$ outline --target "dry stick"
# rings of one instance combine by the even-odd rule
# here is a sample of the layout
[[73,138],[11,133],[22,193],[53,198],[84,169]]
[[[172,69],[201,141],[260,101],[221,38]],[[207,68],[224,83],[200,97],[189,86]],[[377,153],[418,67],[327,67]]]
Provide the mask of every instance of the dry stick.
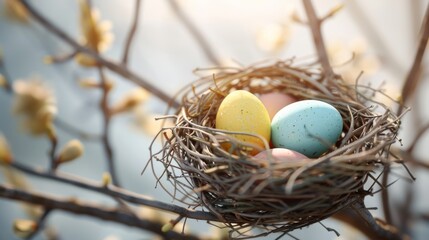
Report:
[[95,217],[104,220],[111,221],[138,228],[152,232],[167,239],[199,239],[197,236],[182,234],[174,231],[162,232],[162,224],[153,222],[149,220],[139,218],[134,215],[115,207],[107,207],[99,205],[87,203],[82,201],[77,201],[73,199],[68,200],[62,199],[56,197],[43,195],[15,189],[0,184],[0,196],[6,198],[43,206],[48,207],[53,210],[61,210],[73,213]]
[[329,62],[329,60],[325,46],[324,40],[321,31],[321,25],[323,22],[317,16],[313,6],[310,0],[303,0],[303,2],[306,13],[313,38],[314,44],[316,48],[318,54],[319,60],[324,70],[326,75],[325,77],[325,81],[332,79],[335,75]]
[[115,166],[114,155],[109,135],[110,123],[111,118],[110,109],[108,105],[108,98],[110,90],[104,72],[102,65],[97,67],[101,83],[102,91],[102,96],[100,102],[100,107],[102,111],[103,119],[103,129],[102,138],[103,148],[106,155],[108,170],[111,175],[112,179],[112,183],[115,185],[120,186]]
[[351,15],[355,20],[355,22],[363,33],[365,34],[365,37],[369,38],[371,43],[378,52],[382,61],[386,63],[390,66],[390,69],[394,71],[395,75],[399,75],[402,74],[402,67],[399,63],[394,57],[391,53],[387,46],[380,35],[374,27],[373,23],[369,20],[365,13],[359,5],[356,0],[348,0],[347,3],[347,9]]
[[100,64],[104,66],[114,72],[147,90],[162,100],[166,103],[176,108],[181,105],[168,95],[155,86],[151,84],[148,80],[132,72],[125,66],[117,64],[102,57],[96,52],[81,45],[59,28],[53,24],[46,18],[43,16],[29,4],[27,0],[21,0],[22,4],[32,17],[42,25],[46,29],[61,39],[72,47],[77,51],[84,53],[93,58]]
[[79,139],[87,141],[100,141],[102,138],[102,136],[97,134],[89,133],[83,131],[71,125],[65,121],[61,119],[55,117],[54,122],[57,127],[70,134],[77,136]]
[[15,160],[10,164],[8,166],[21,172],[34,176],[75,186],[80,188],[99,193],[112,197],[121,199],[127,202],[151,207],[173,213],[175,213],[188,218],[201,220],[214,221],[221,221],[216,216],[208,212],[190,210],[183,207],[154,200],[139,194],[114,186],[104,187],[99,183],[80,177],[73,175],[62,173],[60,171],[50,172],[44,171],[40,169],[33,168],[20,163]]
[[5,80],[5,85],[3,86],[6,91],[6,92],[11,93],[13,92],[13,90],[9,80],[10,78],[8,72],[6,70],[4,63],[3,56],[0,55],[0,73],[2,73]]
[[30,240],[34,238],[37,234],[39,232],[44,229],[46,220],[52,209],[46,209],[42,215],[38,220],[37,223],[36,230],[34,231],[28,236],[24,239]]
[[365,207],[362,202],[358,202],[347,208],[333,215],[333,218],[337,219],[343,222],[347,223],[356,228],[362,233],[366,235],[368,239],[372,239],[399,240],[406,239],[406,236],[402,236],[396,229],[394,230],[389,226],[383,226],[375,220],[369,211]]
[[[419,43],[417,51],[412,65],[405,81],[404,85],[402,89],[402,103],[399,107],[398,111],[398,115],[402,114],[404,110],[404,105],[415,92],[416,88],[420,81],[419,75],[421,67],[421,63],[424,55],[429,36],[429,4],[428,4],[423,22],[421,28],[421,34]],[[388,190],[386,187],[382,192],[382,201],[383,209],[387,224],[392,224],[392,219],[389,204],[389,195]],[[388,181],[388,175],[390,171],[390,166],[386,166],[383,176],[382,181],[383,186],[386,186]],[[416,142],[412,143],[415,144]]]
[[398,116],[402,113],[404,109],[404,105],[414,93],[421,79],[419,76],[420,71],[423,58],[425,52],[429,37],[429,4],[428,4],[423,22],[421,28],[421,34],[417,51],[415,56],[414,61],[409,71],[406,79],[402,89],[402,103],[398,111]]
[[168,0],[169,3],[173,11],[179,19],[185,26],[190,32],[202,49],[204,53],[209,60],[216,65],[220,66],[221,64],[219,60],[218,60],[209,44],[203,35],[193,23],[187,16],[176,1],[177,0]]
[[128,63],[129,53],[133,39],[137,30],[139,19],[140,14],[140,10],[141,0],[135,0],[134,13],[133,21],[130,29],[128,33],[128,34],[125,46],[122,60],[122,64],[126,66]]

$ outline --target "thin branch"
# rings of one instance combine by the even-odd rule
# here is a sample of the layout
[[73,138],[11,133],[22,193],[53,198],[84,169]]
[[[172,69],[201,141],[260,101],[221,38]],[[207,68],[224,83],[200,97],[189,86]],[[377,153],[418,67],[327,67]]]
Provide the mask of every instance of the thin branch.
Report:
[[[4,78],[5,83],[4,88],[8,93],[12,93],[13,91],[10,81],[10,77],[8,73],[4,64],[3,56],[0,56],[0,73],[2,73]],[[0,54],[2,54],[1,52]]]
[[400,240],[407,239],[407,237],[400,234],[397,229],[389,225],[376,220],[367,209],[362,202],[358,202],[334,215],[332,217],[341,221],[349,224],[357,229],[368,237],[368,239],[379,239]]
[[208,212],[191,210],[173,204],[169,204],[151,199],[142,195],[114,186],[104,187],[100,183],[87,179],[73,175],[62,173],[59,171],[52,172],[47,172],[43,170],[29,167],[15,161],[6,166],[8,166],[21,172],[23,172],[33,176],[55,181],[71,185],[103,194],[107,196],[119,198],[127,202],[151,207],[173,213],[175,213],[188,218],[201,220],[214,221],[221,221],[218,217]]
[[65,121],[57,117],[54,120],[54,122],[57,127],[70,134],[78,137],[79,139],[89,141],[100,141],[102,138],[102,136],[100,135],[88,133],[81,130],[71,125]]
[[348,0],[347,3],[347,9],[352,17],[359,28],[364,34],[366,38],[368,38],[376,51],[377,51],[380,58],[383,62],[390,66],[390,69],[394,71],[395,75],[401,75],[403,69],[401,65],[390,52],[394,52],[389,49],[383,40],[381,35],[379,33],[374,27],[373,22],[368,19],[368,17],[358,3],[360,1],[354,0]]
[[32,232],[29,236],[26,237],[27,240],[31,240],[32,239],[36,236],[38,232],[42,231],[45,227],[45,224],[46,220],[50,213],[52,209],[45,209],[43,213],[39,218],[37,222],[36,230]]
[[48,133],[49,137],[48,135],[51,145],[49,152],[50,162],[50,170],[53,171],[58,167],[58,162],[55,160],[57,160],[56,155],[56,151],[58,143],[58,141],[57,136],[53,133]]
[[411,153],[413,152],[417,144],[426,132],[427,131],[429,130],[429,123],[428,123],[422,127],[417,133],[417,134],[411,143],[410,147],[406,150],[406,152]]
[[77,51],[84,53],[90,56],[96,60],[102,65],[114,72],[147,90],[162,100],[166,103],[176,108],[181,105],[175,101],[172,97],[165,93],[145,79],[130,71],[127,67],[119,65],[102,57],[96,52],[81,45],[59,28],[52,23],[46,18],[39,13],[32,5],[28,3],[28,0],[21,0],[22,5],[36,21],[40,23],[43,27],[61,39],[72,47]]
[[207,58],[208,59],[213,63],[218,66],[220,66],[221,65],[210,45],[203,35],[194,24],[188,17],[184,12],[177,2],[176,0],[168,0],[169,3],[173,11],[179,19],[185,26],[189,31],[191,34],[195,39],[202,49]]
[[135,0],[134,13],[133,21],[127,37],[123,55],[122,62],[123,65],[127,65],[128,63],[129,53],[133,39],[137,30],[139,19],[140,14],[140,10],[141,0]]
[[116,222],[128,226],[135,227],[152,232],[167,239],[192,239],[196,240],[200,238],[195,236],[182,234],[174,231],[162,232],[162,224],[139,218],[134,215],[115,207],[108,207],[87,203],[80,200],[72,199],[68,200],[59,198],[52,196],[43,195],[26,191],[14,189],[0,184],[0,196],[6,198],[43,206],[48,207],[53,210],[61,210],[77,214],[91,216],[99,219]]
[[102,138],[103,148],[106,155],[106,159],[108,167],[108,170],[111,175],[112,179],[112,183],[117,186],[120,186],[116,171],[113,150],[111,144],[109,135],[110,123],[111,118],[110,111],[108,104],[108,98],[110,90],[107,84],[107,81],[102,66],[97,67],[101,83],[102,89],[102,96],[100,102],[100,107],[102,112],[103,118],[103,131]]
[[389,197],[388,186],[387,188],[388,183],[388,179],[390,172],[390,165],[386,165],[382,174],[382,186],[384,187],[381,191],[381,197],[382,203],[383,213],[385,217],[387,224],[392,224],[392,220]]
[[50,64],[56,64],[65,62],[70,60],[74,58],[78,53],[78,51],[74,51],[72,52],[64,55],[52,56],[48,56],[44,58],[45,63]]
[[309,26],[310,26],[314,44],[316,48],[318,54],[319,60],[325,72],[326,76],[325,80],[328,80],[334,77],[335,75],[331,66],[329,62],[329,58],[326,49],[323,37],[321,31],[321,25],[323,22],[317,16],[313,6],[310,0],[303,0],[304,7],[307,15]]
[[402,103],[398,111],[398,115],[400,115],[404,109],[404,105],[414,93],[421,79],[419,76],[421,71],[421,66],[426,47],[428,43],[429,35],[429,4],[428,4],[423,22],[420,30],[421,34],[419,43],[417,51],[412,65],[409,71],[406,79],[403,86],[402,91]]

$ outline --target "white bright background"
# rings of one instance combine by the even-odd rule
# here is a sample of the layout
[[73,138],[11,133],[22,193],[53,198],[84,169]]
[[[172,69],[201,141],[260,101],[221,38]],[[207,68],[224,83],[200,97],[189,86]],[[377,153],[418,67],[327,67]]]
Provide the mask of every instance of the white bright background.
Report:
[[[286,58],[294,56],[307,56],[315,53],[308,27],[298,24],[291,24],[291,37],[283,49],[275,54],[265,51],[258,46],[257,37],[260,30],[269,25],[284,22],[293,10],[297,10],[299,16],[305,17],[300,1],[262,0],[211,1],[205,0],[181,0],[180,5],[205,36],[222,62],[238,62],[244,65],[271,58]],[[375,1],[343,1],[345,9],[323,25],[323,34],[328,45],[336,42],[347,44],[357,39],[366,39],[368,54],[380,57],[380,71],[367,79],[376,82],[386,81],[389,94],[397,97],[407,70],[411,65],[416,46],[418,29],[428,0],[414,1],[387,0]],[[3,51],[6,66],[13,80],[37,76],[46,81],[56,92],[60,118],[87,132],[97,133],[101,131],[101,116],[98,108],[99,92],[79,88],[76,80],[83,77],[97,76],[95,72],[77,67],[74,62],[52,66],[43,64],[42,59],[47,54],[67,54],[71,49],[34,22],[28,25],[12,21],[6,17],[3,1],[0,7],[0,47]],[[172,12],[166,1],[143,0],[140,26],[132,48],[130,66],[132,70],[150,80],[155,85],[172,95],[184,85],[196,79],[192,72],[194,68],[212,66],[190,34]],[[131,114],[114,118],[111,128],[111,135],[121,182],[128,189],[151,196],[159,200],[171,202],[170,198],[160,189],[155,189],[154,177],[149,173],[139,175],[149,156],[148,148],[152,138],[133,127]],[[55,211],[49,218],[48,224],[55,226],[62,239],[103,239],[109,236],[115,236],[119,239],[152,239],[151,235],[140,230],[92,218]],[[15,117],[11,113],[12,97],[0,91],[0,130],[8,140],[17,159],[30,165],[46,167],[49,144],[45,138],[29,136],[21,131]],[[113,21],[114,44],[105,55],[115,60],[120,58],[131,19],[134,1],[96,0],[93,4],[100,10],[102,19]],[[30,2],[52,21],[77,39],[79,35],[77,0],[40,0]],[[84,142],[86,152],[82,158],[65,166],[61,166],[61,170],[96,180],[100,179],[105,170],[102,149],[97,143]],[[35,178],[28,178],[35,190],[63,196],[78,196],[89,201],[113,204],[112,200],[99,195]],[[338,238],[318,224],[292,233],[300,239],[351,239],[356,236],[343,225],[333,220],[327,220],[323,223],[338,230],[343,235]],[[13,219],[26,217],[19,204],[0,198],[0,239],[16,239],[11,230]],[[418,179],[414,184],[416,196],[413,212],[429,212],[427,188],[428,175],[425,171],[413,170]],[[424,65],[425,77],[418,91],[418,103],[413,104],[413,111],[419,111],[423,117],[422,123],[429,122],[429,112],[427,108],[428,70],[426,61]],[[353,5],[358,5],[368,17],[368,22],[377,32],[381,39],[378,43],[368,36],[367,25],[357,24],[353,15],[356,9]],[[400,136],[406,148],[416,131],[414,114],[408,114],[404,121]],[[113,103],[134,86],[116,75],[108,73],[118,83],[111,97]],[[424,239],[429,233],[429,223],[413,224],[413,239]],[[313,1],[320,16],[342,1]],[[393,186],[392,200],[400,203],[407,181],[401,180]],[[209,227],[204,222],[188,221],[188,227],[193,234],[207,233]],[[162,113],[166,106],[154,97],[145,106],[156,113]],[[425,148],[429,141],[428,133],[417,149],[419,156],[424,157],[429,153]],[[367,207],[380,207],[379,197],[367,197]],[[59,130],[60,147],[74,137]],[[373,211],[374,215],[382,217],[381,211]],[[399,168],[396,173],[405,175]],[[44,239],[40,234],[35,239]],[[392,181],[401,177],[393,176]]]

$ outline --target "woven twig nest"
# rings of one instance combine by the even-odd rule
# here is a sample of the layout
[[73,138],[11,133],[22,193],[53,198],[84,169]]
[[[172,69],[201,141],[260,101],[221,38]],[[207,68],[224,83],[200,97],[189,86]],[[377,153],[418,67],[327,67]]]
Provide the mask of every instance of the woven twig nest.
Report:
[[[358,84],[348,85],[338,75],[328,80],[317,65],[297,65],[291,60],[256,65],[245,68],[222,68],[212,75],[203,77],[184,90],[181,106],[175,115],[166,117],[175,119],[175,126],[163,128],[159,134],[163,139],[162,149],[156,152],[152,149],[151,163],[163,162],[164,172],[156,174],[159,180],[164,175],[173,186],[173,190],[163,186],[173,198],[194,207],[201,206],[215,214],[232,229],[232,235],[236,237],[251,237],[247,232],[249,228],[258,228],[262,230],[256,235],[263,235],[273,232],[287,232],[322,220],[373,192],[372,187],[363,187],[370,181],[377,182],[374,170],[389,164],[393,161],[389,154],[391,144],[395,142],[400,121],[386,106],[373,100],[362,92],[373,93],[377,91],[362,87],[360,93]],[[230,133],[215,128],[216,113],[221,102],[228,93],[241,89],[246,90],[257,95],[277,91],[290,95],[299,100],[313,99],[323,101],[332,105],[342,114],[344,128],[341,136],[332,149],[315,160],[284,163],[267,159],[261,162],[243,150],[247,143],[236,140]],[[226,141],[232,146],[228,151],[220,145]],[[262,137],[267,149],[270,145]]]

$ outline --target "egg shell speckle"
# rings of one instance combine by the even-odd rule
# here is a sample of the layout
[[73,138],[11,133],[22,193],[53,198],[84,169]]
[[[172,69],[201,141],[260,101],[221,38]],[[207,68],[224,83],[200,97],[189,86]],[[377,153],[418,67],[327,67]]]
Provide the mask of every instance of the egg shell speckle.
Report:
[[[219,129],[231,131],[248,133],[260,135],[269,143],[271,132],[270,117],[264,105],[256,96],[249,92],[244,90],[238,90],[233,92],[232,92],[226,96],[220,105],[216,117],[216,128]],[[254,136],[238,134],[233,134],[234,137],[241,141],[251,143],[263,148],[265,147],[264,141]],[[255,155],[258,151],[251,150],[251,154]]]
[[318,157],[328,150],[338,139],[342,132],[343,122],[341,115],[336,108],[329,104],[318,100],[304,100],[290,104],[279,111],[274,117],[271,124],[272,133],[271,138],[274,146],[278,148],[285,148],[299,152],[311,158]]

